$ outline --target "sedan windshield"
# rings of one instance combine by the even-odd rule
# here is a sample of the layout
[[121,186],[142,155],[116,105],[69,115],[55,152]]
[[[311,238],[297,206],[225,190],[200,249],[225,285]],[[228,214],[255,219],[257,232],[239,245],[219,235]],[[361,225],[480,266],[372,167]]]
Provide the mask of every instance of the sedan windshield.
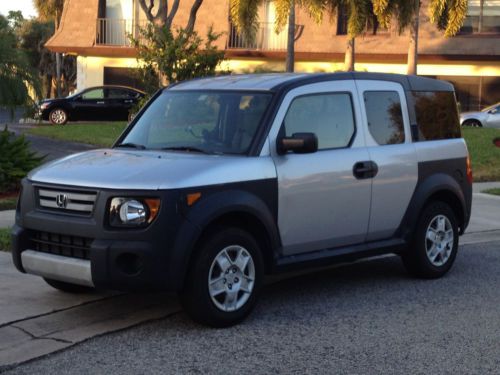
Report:
[[187,152],[242,154],[247,153],[265,111],[271,99],[271,95],[266,93],[245,92],[195,91],[175,91],[165,90],[147,109],[121,143],[122,147],[133,147],[143,149],[160,149]]

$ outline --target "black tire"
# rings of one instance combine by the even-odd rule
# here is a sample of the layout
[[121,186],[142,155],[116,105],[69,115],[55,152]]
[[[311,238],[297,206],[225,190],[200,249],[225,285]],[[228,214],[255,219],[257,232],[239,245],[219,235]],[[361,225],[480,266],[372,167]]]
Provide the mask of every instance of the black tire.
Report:
[[52,287],[61,291],[68,293],[77,294],[90,293],[95,292],[95,288],[74,284],[64,282],[56,280],[45,278],[44,277],[45,282]]
[[477,120],[466,120],[462,125],[462,126],[467,127],[482,127],[482,123]]
[[[418,221],[411,246],[406,252],[402,254],[402,259],[405,266],[409,273],[417,277],[429,279],[438,278],[446,274],[452,266],[456,257],[458,249],[458,223],[455,215],[453,211],[446,203],[439,201],[432,201],[423,210]],[[434,233],[435,239],[439,240],[440,236],[447,237],[438,230],[435,234],[433,229],[431,228],[431,224],[437,223],[438,217],[445,217],[448,221],[443,220],[446,224],[451,226],[447,231],[452,230],[453,236],[453,240],[448,242],[450,244],[442,247],[448,251],[447,259],[443,252],[434,259],[434,264],[431,260],[433,241],[427,237],[427,231],[430,230]],[[428,255],[428,248],[431,253],[431,255]],[[439,253],[437,250],[434,254]],[[435,264],[441,262],[443,264]]]
[[[216,229],[209,235],[203,238],[189,269],[184,288],[180,295],[180,301],[187,314],[196,322],[213,327],[221,328],[234,325],[245,319],[255,306],[262,285],[263,273],[263,260],[257,241],[248,233],[242,229],[230,227],[222,227]],[[253,284],[253,288],[242,305],[233,311],[223,311],[212,299],[209,292],[209,278],[218,266],[215,265],[215,258],[224,250],[234,245],[242,248],[252,257],[255,276]],[[226,291],[232,286],[230,278],[236,276],[228,274],[228,285],[221,267],[219,277],[224,277],[224,287]],[[218,303],[224,305],[228,296],[227,291],[220,295],[224,301]],[[245,295],[241,289],[236,296]],[[248,265],[243,271],[248,270]],[[231,268],[235,263],[231,263]]]
[[61,108],[55,108],[50,111],[49,116],[49,120],[51,124],[56,125],[64,125],[67,123],[68,119],[68,115],[67,111]]

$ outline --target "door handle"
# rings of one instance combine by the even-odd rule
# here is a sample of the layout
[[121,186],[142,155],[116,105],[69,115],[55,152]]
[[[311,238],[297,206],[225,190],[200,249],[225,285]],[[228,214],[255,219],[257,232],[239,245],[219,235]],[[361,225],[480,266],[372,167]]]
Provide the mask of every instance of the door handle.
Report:
[[97,101],[96,104],[105,104],[105,102],[103,101]]
[[124,102],[128,104],[133,103],[133,100],[125,100]]
[[356,179],[364,179],[373,178],[377,175],[378,171],[378,166],[375,162],[371,161],[362,161],[354,164],[353,169],[353,174]]

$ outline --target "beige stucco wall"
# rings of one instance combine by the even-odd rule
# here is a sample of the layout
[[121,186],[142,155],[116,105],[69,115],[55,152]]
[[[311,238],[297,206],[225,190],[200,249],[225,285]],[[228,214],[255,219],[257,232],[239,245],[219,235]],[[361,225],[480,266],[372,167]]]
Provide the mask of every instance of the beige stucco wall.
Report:
[[115,67],[136,68],[138,64],[137,60],[134,58],[116,58],[92,57],[77,56],[77,92],[89,87],[102,85],[104,78],[104,67]]

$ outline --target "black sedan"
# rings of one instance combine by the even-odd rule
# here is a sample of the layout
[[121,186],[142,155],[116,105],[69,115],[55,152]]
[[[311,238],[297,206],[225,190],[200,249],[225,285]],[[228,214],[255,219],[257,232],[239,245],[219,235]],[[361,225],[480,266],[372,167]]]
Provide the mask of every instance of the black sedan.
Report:
[[88,88],[83,91],[61,99],[46,99],[40,102],[39,107],[39,115],[42,120],[49,121],[53,124],[62,125],[69,121],[91,120],[92,121],[100,120],[117,121],[129,119],[129,111],[139,100],[145,96],[145,93],[133,88],[122,86],[101,86]]

